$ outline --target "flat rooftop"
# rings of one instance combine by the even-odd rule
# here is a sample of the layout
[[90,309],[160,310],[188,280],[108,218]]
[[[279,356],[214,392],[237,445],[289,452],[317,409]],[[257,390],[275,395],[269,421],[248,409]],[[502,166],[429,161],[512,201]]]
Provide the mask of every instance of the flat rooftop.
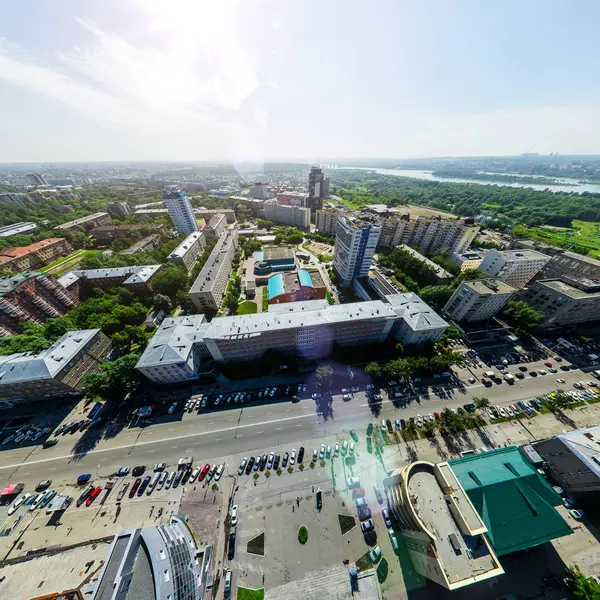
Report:
[[99,212],[75,220],[64,223],[55,227],[55,229],[67,229],[71,227],[91,221],[100,218],[105,217],[109,217],[108,212]]
[[527,249],[520,249],[516,250],[509,250],[499,251],[499,253],[505,260],[514,261],[544,260],[549,260],[548,256],[539,252],[535,250]]
[[487,280],[477,280],[465,282],[465,286],[483,295],[495,295],[512,293],[516,292],[515,288],[499,279],[491,279]]
[[167,259],[179,258],[183,258],[189,251],[196,242],[204,240],[204,234],[201,232],[193,232],[184,239],[182,243],[175,248],[168,256]]
[[446,497],[432,469],[417,464],[410,472],[407,487],[413,506],[419,518],[435,539],[435,547],[439,561],[451,585],[480,576],[489,571],[495,570],[498,566],[480,535],[472,536],[463,534],[458,524],[450,511]]
[[600,426],[594,426],[573,431],[557,435],[556,438],[562,441],[564,445],[568,447],[596,476],[600,478]]
[[[219,239],[201,271],[188,292],[190,294],[210,291],[215,283],[219,279],[217,275],[224,266],[226,262],[224,258],[231,249],[235,241],[235,232],[231,231],[226,231]],[[230,265],[225,265],[228,270]]]
[[558,292],[575,299],[589,298],[600,297],[600,292],[588,292],[578,288],[559,280],[544,280],[536,282],[539,286],[545,287]]
[[263,248],[263,260],[294,259],[294,252],[291,248],[285,247],[269,247]]

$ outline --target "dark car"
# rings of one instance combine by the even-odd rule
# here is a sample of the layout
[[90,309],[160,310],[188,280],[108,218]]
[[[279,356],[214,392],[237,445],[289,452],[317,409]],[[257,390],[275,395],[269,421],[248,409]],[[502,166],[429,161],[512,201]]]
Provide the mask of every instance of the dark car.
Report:
[[58,442],[59,441],[55,438],[53,438],[45,440],[42,446],[45,449],[49,448],[57,444]]
[[142,496],[145,490],[150,482],[151,478],[150,476],[146,476],[137,491],[137,495],[138,497]]
[[80,496],[76,502],[76,506],[79,507],[86,501],[91,494],[94,489],[94,487],[93,486],[89,486]]
[[359,519],[362,521],[366,520],[371,518],[372,514],[371,509],[367,506],[359,506],[357,510],[358,512]]
[[235,550],[236,536],[235,532],[231,532],[229,537],[228,554],[228,559],[231,560],[234,558],[235,554]]
[[373,424],[369,422],[366,433],[369,437],[372,433],[373,429]]
[[182,479],[184,475],[184,470],[179,469],[176,474],[173,481],[172,486],[172,488],[176,488],[178,486]]
[[248,461],[245,471],[246,475],[250,474],[250,472],[251,472],[255,462],[255,458],[252,456],[251,456]]
[[279,466],[280,460],[280,455],[278,454],[276,454],[274,460],[273,467],[276,471]]
[[118,494],[117,499],[116,501],[119,502],[122,500],[130,484],[128,483],[130,482],[126,482],[122,485],[121,489]]
[[286,467],[288,462],[289,456],[288,452],[285,452],[282,458],[282,468],[284,468]]
[[297,459],[296,463],[300,464],[303,462],[304,454],[304,447],[301,446],[298,453]]
[[130,499],[134,497],[139,486],[140,486],[141,482],[141,478],[137,478],[134,482],[129,492],[129,497]]
[[401,428],[404,429],[406,427],[406,423],[404,419],[400,419]]
[[393,431],[393,427],[392,423],[390,419],[387,419],[386,422],[386,426],[389,433],[392,433]]
[[267,463],[267,456],[268,455],[264,454],[261,459],[260,464],[260,469],[262,472],[265,468]]
[[135,466],[133,469],[132,474],[134,477],[138,477],[142,475],[145,471],[146,467],[142,465],[138,465],[140,466]]
[[465,404],[464,407],[465,411],[470,412],[475,412],[476,408],[474,404],[472,403],[468,403],[470,404]]
[[82,485],[88,482],[91,478],[91,474],[88,473],[80,475],[77,479],[77,483],[78,485]]

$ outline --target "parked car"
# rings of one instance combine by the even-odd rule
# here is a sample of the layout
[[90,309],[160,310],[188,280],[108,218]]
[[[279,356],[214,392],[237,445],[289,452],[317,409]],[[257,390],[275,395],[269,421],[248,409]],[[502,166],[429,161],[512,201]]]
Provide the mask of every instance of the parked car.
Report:
[[228,553],[228,559],[230,560],[234,559],[235,554],[236,534],[237,533],[233,532],[229,534]]
[[80,485],[86,484],[91,478],[91,474],[87,473],[88,474],[83,474],[78,477],[77,480],[77,484]]
[[145,490],[148,486],[151,480],[151,476],[147,475],[144,479],[139,487],[137,491],[137,495],[138,497],[142,496]]
[[361,506],[357,506],[357,511],[359,519],[359,520],[363,521],[369,519],[371,519],[372,513],[370,508],[365,504],[365,505]]
[[349,432],[350,435],[355,442],[358,442],[358,436],[355,430],[354,429],[350,429]]
[[388,528],[392,526],[389,511],[387,507],[383,507],[381,511],[381,513],[385,523]]
[[208,464],[205,464],[200,473],[198,477],[198,481],[203,481],[207,474],[210,469],[210,464],[206,463]]
[[225,599],[229,599],[231,597],[232,581],[232,570],[228,569],[225,574],[224,581],[224,595]]
[[142,475],[145,471],[146,468],[145,465],[137,465],[139,466],[135,466],[132,472],[133,477],[138,477]]
[[231,510],[231,514],[230,519],[231,526],[235,526],[237,525],[238,515],[238,507],[237,505],[233,505]]
[[375,564],[378,562],[381,557],[381,550],[378,544],[374,548],[369,551],[369,554],[372,562]]
[[370,517],[369,519],[362,522],[361,523],[361,530],[365,533],[370,530],[374,528],[374,523],[373,521]]
[[381,491],[378,484],[375,484],[374,486],[374,490],[377,500],[379,504],[383,504],[383,497],[381,493]]
[[215,474],[215,481],[218,481],[221,477],[225,467],[225,463],[221,463],[217,468]]
[[242,475],[244,473],[248,460],[245,456],[240,463],[239,467],[238,468],[238,475]]

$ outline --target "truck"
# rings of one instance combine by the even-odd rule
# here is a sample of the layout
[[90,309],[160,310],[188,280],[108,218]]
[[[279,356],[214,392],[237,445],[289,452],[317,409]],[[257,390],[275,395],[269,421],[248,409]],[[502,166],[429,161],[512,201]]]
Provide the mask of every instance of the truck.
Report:
[[51,503],[46,510],[46,515],[56,511],[66,510],[72,501],[72,497],[65,495],[58,495],[60,496],[55,496]]
[[483,373],[484,376],[493,380],[494,379],[496,378],[496,374],[492,371],[487,371]]
[[504,380],[509,384],[514,384],[515,378],[512,374],[508,373],[504,374]]

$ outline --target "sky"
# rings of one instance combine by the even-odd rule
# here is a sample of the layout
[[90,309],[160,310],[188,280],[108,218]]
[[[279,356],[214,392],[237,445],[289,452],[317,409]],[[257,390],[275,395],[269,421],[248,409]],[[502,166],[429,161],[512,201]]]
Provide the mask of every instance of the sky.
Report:
[[0,0],[0,162],[139,160],[244,161],[333,159],[338,158],[500,155],[525,153],[600,154],[600,80],[598,74],[600,3],[595,0],[129,0]]

